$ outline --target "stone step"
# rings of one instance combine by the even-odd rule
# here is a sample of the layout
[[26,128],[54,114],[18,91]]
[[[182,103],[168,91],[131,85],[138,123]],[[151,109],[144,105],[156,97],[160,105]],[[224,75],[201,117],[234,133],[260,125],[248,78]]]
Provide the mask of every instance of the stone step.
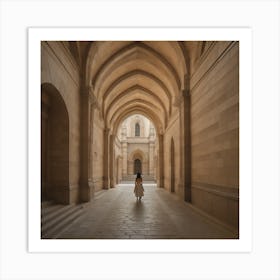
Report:
[[[58,205],[58,213],[53,209],[47,213],[46,215],[42,214],[41,217],[41,228],[42,232],[44,232],[46,231],[58,222],[76,210],[74,206],[75,205],[68,205],[64,206],[62,205]],[[50,214],[51,218],[51,219],[48,218]],[[55,214],[54,216],[53,218],[53,214]]]
[[[120,181],[122,182],[119,183],[127,183],[125,182],[130,183],[134,183],[135,179],[128,179],[126,178]],[[157,182],[153,179],[149,179],[151,178],[147,179],[143,179],[143,184],[148,183],[153,183]]]
[[[134,187],[134,181],[121,181],[119,185],[132,185],[130,186]],[[148,185],[156,185],[156,182],[154,181],[144,181],[143,184],[143,186]]]
[[63,221],[64,222],[57,225],[42,235],[42,238],[50,239],[54,239],[56,238],[62,233],[70,227],[73,223],[81,218],[84,212],[82,209],[78,210],[73,214],[64,219]]
[[[128,176],[124,176],[121,181],[124,182],[135,181],[136,175],[126,175]],[[146,174],[142,175],[143,181],[153,181],[154,183],[155,179],[154,176],[150,175],[144,175]]]
[[64,207],[66,205],[57,204],[53,204],[55,205],[52,205],[48,207],[41,207],[41,217],[44,216],[48,215],[48,214],[53,212],[59,209]]
[[68,209],[73,207],[73,205],[62,205],[58,204],[50,207],[46,209],[41,209],[41,226],[47,223],[57,216],[64,213]]
[[56,237],[62,230],[66,229],[69,225],[80,217],[81,217],[84,212],[84,207],[80,205],[68,205],[66,206],[62,205],[58,205],[61,207],[57,213],[55,210],[51,211],[46,215],[42,215],[41,232],[41,237],[44,238],[56,238]]

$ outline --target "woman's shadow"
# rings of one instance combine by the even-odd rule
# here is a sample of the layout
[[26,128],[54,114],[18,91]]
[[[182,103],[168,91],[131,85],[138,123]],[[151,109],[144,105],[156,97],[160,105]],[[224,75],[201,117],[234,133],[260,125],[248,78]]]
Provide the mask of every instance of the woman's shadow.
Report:
[[135,217],[139,218],[144,217],[145,211],[145,207],[144,203],[140,200],[137,200],[133,207],[132,212],[134,216]]

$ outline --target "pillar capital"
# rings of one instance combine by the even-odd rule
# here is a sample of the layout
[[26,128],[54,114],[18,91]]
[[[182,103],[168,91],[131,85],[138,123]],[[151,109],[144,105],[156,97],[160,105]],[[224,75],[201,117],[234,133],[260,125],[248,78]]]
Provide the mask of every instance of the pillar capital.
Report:
[[161,127],[160,125],[159,130],[158,132],[159,136],[163,136],[164,132],[162,125]]
[[110,134],[110,128],[106,127],[104,129],[104,133],[109,136]]
[[182,90],[174,99],[173,105],[176,107],[180,107],[184,101],[185,99],[190,97],[190,92],[188,88],[186,88]]
[[91,106],[93,106],[93,108],[95,108],[99,110],[100,109],[100,105],[97,98],[94,94],[92,90],[90,90],[89,93],[89,98]]
[[83,94],[83,95],[88,96],[90,105],[99,110],[100,109],[100,105],[97,98],[94,93],[94,89],[93,86],[85,86],[83,92],[82,90]]
[[187,72],[184,76],[184,87],[182,91],[183,98],[184,97],[188,97],[190,94],[190,76]]

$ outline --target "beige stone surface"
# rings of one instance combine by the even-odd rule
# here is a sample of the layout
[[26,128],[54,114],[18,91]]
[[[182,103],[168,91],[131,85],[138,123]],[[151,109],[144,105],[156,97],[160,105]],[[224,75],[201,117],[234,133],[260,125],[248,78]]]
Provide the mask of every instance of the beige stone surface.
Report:
[[198,186],[204,186],[206,182],[208,184],[207,191],[203,188],[200,189],[192,188],[192,199],[193,203],[205,211],[232,225],[237,226],[238,222],[238,203],[234,203],[224,196],[211,194],[212,189],[216,185],[223,187],[225,193],[230,193],[231,188],[239,189],[239,91],[238,87],[239,75],[239,50],[238,43],[227,42],[225,43],[215,43],[211,48],[192,76],[191,83],[191,132],[192,154],[191,160],[192,166],[192,184]]
[[[171,173],[174,172],[174,192],[178,194],[183,198],[183,191],[179,189],[181,181],[180,174],[180,138],[181,132],[179,116],[178,114],[175,114],[172,120],[166,130],[164,137],[164,144],[165,148],[164,157],[164,187],[170,191],[171,191]],[[173,163],[171,160],[171,138],[174,142],[174,158]]]

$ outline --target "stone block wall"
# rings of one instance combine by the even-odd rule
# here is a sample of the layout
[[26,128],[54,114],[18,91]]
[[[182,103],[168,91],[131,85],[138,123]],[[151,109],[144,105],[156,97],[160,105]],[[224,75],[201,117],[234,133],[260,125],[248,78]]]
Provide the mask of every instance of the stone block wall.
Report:
[[94,111],[93,124],[90,124],[93,126],[92,133],[91,138],[92,136],[92,141],[91,146],[92,152],[90,164],[91,164],[91,172],[90,177],[92,182],[91,182],[93,187],[92,194],[96,191],[101,190],[103,187],[103,163],[104,157],[103,153],[104,149],[103,144],[104,146],[104,123],[102,119],[100,117],[99,111],[100,110],[96,109]]
[[118,136],[115,137],[114,146],[114,185],[115,185],[119,184],[122,178],[122,162],[123,164],[122,155],[122,144]]
[[[174,189],[175,194],[176,194],[183,198],[184,194],[183,186],[181,185],[182,173],[180,161],[181,161],[180,144],[180,135],[181,131],[180,124],[179,112],[175,112],[173,115],[164,135],[164,188],[171,191],[171,167],[174,168],[174,179],[175,177],[174,183],[175,191]],[[171,162],[171,141],[172,137],[174,141],[174,166],[172,167]]]
[[192,167],[191,172],[192,177],[191,192],[191,198],[194,205],[232,227],[238,230],[239,218],[239,42],[215,42],[209,48],[195,63],[194,71],[191,75],[190,85],[191,103],[191,163]]
[[79,159],[80,148],[79,144],[80,138],[80,112],[79,105],[80,101],[79,96],[79,75],[78,68],[70,53],[61,42],[50,41],[50,42],[41,42],[41,84],[47,83],[53,85],[58,91],[63,99],[67,109],[69,117],[69,172],[67,176],[69,176],[69,186],[64,186],[65,192],[64,203],[69,203],[78,202],[79,198],[79,165],[80,157]]

